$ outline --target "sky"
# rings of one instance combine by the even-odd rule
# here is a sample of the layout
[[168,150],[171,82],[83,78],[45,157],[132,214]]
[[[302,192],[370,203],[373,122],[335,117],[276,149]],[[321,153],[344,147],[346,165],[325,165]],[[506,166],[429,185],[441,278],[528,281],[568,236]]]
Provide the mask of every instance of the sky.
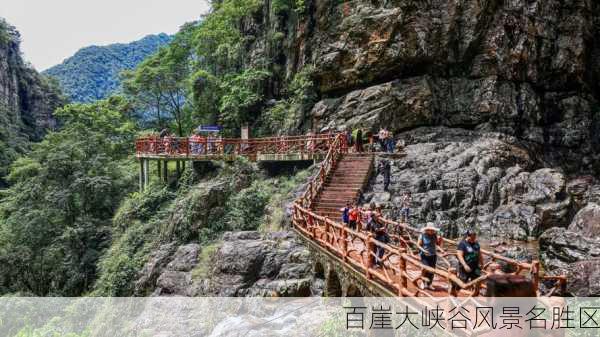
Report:
[[171,34],[176,33],[182,24],[198,19],[210,9],[207,0],[1,0],[0,17],[4,18],[21,33],[22,41],[21,48],[27,61],[31,62],[39,72],[62,62],[84,46],[131,42],[150,34],[164,33]]

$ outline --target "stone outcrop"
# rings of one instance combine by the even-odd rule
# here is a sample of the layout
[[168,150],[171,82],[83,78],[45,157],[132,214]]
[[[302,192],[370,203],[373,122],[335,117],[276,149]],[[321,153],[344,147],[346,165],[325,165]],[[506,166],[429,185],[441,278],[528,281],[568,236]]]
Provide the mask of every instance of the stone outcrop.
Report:
[[569,264],[596,258],[600,258],[600,239],[596,237],[590,237],[579,232],[575,232],[562,228],[553,228],[543,233],[539,238],[540,252],[541,259],[545,269],[549,270],[562,269],[568,269]]
[[558,268],[549,274],[565,275],[568,280],[566,290],[566,295],[582,297],[595,297],[600,296],[600,259],[591,259],[568,264],[568,265],[563,268]]
[[[276,232],[264,234],[257,232],[228,232],[223,235],[222,240],[214,251],[203,254],[202,250],[207,248],[194,243],[176,247],[171,244],[163,246],[153,253],[141,272],[140,277],[136,283],[136,294],[143,294],[146,289],[153,289],[153,296],[289,296],[294,297],[311,295],[314,285],[308,250],[296,240],[295,235],[289,232]],[[206,269],[201,273],[198,268]]]
[[413,200],[411,222],[415,224],[422,224],[429,221],[440,223],[445,230],[446,235],[455,236],[465,228],[479,228],[487,237],[509,238],[523,240],[538,236],[545,230],[552,227],[567,227],[571,220],[573,209],[572,196],[567,191],[567,177],[557,169],[542,168],[536,169],[539,165],[539,158],[516,138],[504,134],[437,127],[433,128],[420,128],[398,135],[405,145],[404,156],[381,156],[376,160],[390,160],[393,165],[389,192],[383,192],[383,179],[381,175],[374,177],[365,195],[365,203],[373,202],[381,204],[391,218],[400,218],[400,197],[406,191],[412,191]]
[[240,232],[236,233],[226,233],[223,238],[224,244],[216,251],[210,279],[199,282],[199,286],[194,290],[196,294],[206,295],[227,296],[309,296],[311,292],[312,274],[308,250],[296,240],[294,234],[287,232],[278,232],[261,235],[257,232]]
[[568,229],[575,232],[579,233],[587,237],[596,237],[600,236],[600,205],[594,203],[590,203],[579,211],[575,216]]

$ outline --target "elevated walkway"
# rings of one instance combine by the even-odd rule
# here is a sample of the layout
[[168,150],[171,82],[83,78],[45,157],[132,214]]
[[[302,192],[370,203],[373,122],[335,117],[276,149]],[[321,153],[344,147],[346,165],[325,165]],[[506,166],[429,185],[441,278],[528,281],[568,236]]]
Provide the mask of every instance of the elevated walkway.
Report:
[[[322,160],[320,168],[301,197],[295,201],[292,219],[294,230],[313,247],[329,258],[332,264],[349,271],[355,280],[380,295],[440,297],[445,296],[478,296],[486,286],[486,280],[494,271],[487,269],[493,262],[500,261],[514,268],[512,275],[526,277],[538,295],[551,296],[566,286],[566,279],[562,276],[547,277],[541,274],[539,261],[525,262],[517,261],[482,249],[485,262],[482,277],[468,282],[463,282],[447,258],[455,253],[448,251],[440,250],[436,269],[425,266],[420,261],[416,244],[420,231],[407,224],[380,218],[390,234],[391,244],[384,244],[374,239],[373,234],[364,230],[365,224],[363,218],[359,222],[357,230],[352,230],[341,223],[341,209],[348,201],[355,202],[373,171],[374,156],[370,153],[348,153],[345,134],[327,134],[254,139],[180,138],[162,138],[150,137],[138,139],[136,143],[136,155],[140,162],[140,185],[142,189],[148,182],[149,160],[157,160],[159,172],[166,179],[168,160],[176,160],[178,168],[181,162],[192,161],[234,160],[240,156],[255,161],[270,161]],[[434,273],[433,289],[420,289],[421,271]],[[444,239],[445,247],[456,247],[456,241]],[[385,252],[380,260],[375,253],[378,248]],[[539,287],[542,282],[547,283],[545,287]]]
[[[438,263],[435,269],[424,265],[420,261],[416,244],[420,231],[406,223],[402,223],[380,218],[390,234],[391,243],[387,244],[375,240],[373,234],[365,230],[364,218],[359,221],[358,230],[353,230],[341,223],[341,209],[349,201],[355,201],[372,172],[373,162],[373,154],[348,154],[343,135],[339,135],[333,143],[318,173],[308,185],[307,190],[294,204],[293,224],[300,237],[310,243],[311,247],[319,247],[324,256],[330,256],[333,263],[340,264],[350,273],[363,284],[363,288],[374,289],[377,294],[384,296],[439,297],[453,296],[470,297],[479,296],[486,287],[486,279],[495,272],[488,268],[496,261],[510,265],[514,270],[513,274],[517,279],[521,276],[527,278],[537,296],[551,296],[566,286],[566,279],[562,276],[549,277],[541,275],[539,261],[523,262],[508,258],[485,250],[481,250],[485,263],[481,277],[469,282],[463,282],[458,276],[457,271],[447,259],[454,254],[457,242],[444,238],[444,245],[448,250],[441,249],[438,253]],[[434,273],[433,289],[420,289],[422,270]],[[377,248],[383,249],[384,253],[380,260],[376,255]],[[540,287],[542,282],[554,284],[548,288]]]

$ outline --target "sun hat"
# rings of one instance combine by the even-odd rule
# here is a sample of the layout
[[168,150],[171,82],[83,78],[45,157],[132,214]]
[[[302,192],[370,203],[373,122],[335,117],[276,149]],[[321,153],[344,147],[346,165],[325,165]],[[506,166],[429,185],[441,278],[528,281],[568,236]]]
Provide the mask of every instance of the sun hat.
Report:
[[439,230],[437,227],[436,228],[432,222],[428,222],[425,227],[422,228],[422,232],[424,232],[428,230],[432,230],[436,232],[440,231]]

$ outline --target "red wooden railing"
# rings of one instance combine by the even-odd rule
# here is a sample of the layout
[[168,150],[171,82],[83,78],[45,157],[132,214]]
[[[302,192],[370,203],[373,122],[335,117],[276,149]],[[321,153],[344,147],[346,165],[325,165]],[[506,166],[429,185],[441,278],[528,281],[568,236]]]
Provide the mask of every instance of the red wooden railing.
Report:
[[[150,136],[138,139],[136,143],[136,152],[138,157],[154,156],[159,157],[206,157],[213,160],[228,155],[246,156],[252,158],[260,154],[324,154],[325,157],[317,173],[309,183],[303,195],[294,203],[293,224],[296,230],[322,248],[341,258],[344,263],[362,272],[367,280],[374,281],[401,296],[434,296],[430,291],[419,289],[420,271],[425,270],[435,274],[437,281],[441,280],[447,284],[454,284],[462,295],[473,296],[478,295],[487,277],[486,273],[478,279],[465,283],[459,279],[455,270],[444,256],[453,254],[440,250],[440,262],[435,269],[423,265],[414,249],[416,245],[415,237],[419,234],[419,230],[404,223],[381,219],[386,226],[400,230],[400,234],[391,235],[394,243],[388,245],[375,240],[371,233],[351,230],[342,224],[320,215],[312,210],[315,200],[325,187],[325,181],[332,173],[344,153],[349,152],[344,134],[319,134],[313,135],[242,139],[206,137],[179,138]],[[502,261],[514,266],[516,270],[513,274],[528,274],[537,289],[541,280],[545,279],[555,281],[555,285],[548,294],[552,295],[560,288],[565,288],[566,280],[563,276],[541,277],[538,260],[530,263],[516,261],[482,249],[482,253],[489,262],[483,268],[487,268],[492,261]],[[383,248],[384,254],[377,265],[376,247]],[[444,239],[447,245],[456,245],[455,241]],[[362,222],[359,227],[364,228]]]
[[[494,261],[502,261],[513,266],[516,270],[513,274],[527,274],[533,282],[535,289],[539,289],[539,284],[542,279],[555,281],[555,285],[546,295],[551,296],[560,288],[564,289],[566,282],[565,276],[547,277],[540,277],[539,261],[528,263],[508,258],[483,249],[481,251],[488,262],[483,266],[484,274],[476,280],[466,283],[458,277],[456,269],[452,268],[445,256],[452,255],[439,248],[442,262],[435,269],[421,263],[418,255],[413,249],[416,245],[415,237],[421,234],[419,230],[403,223],[382,219],[386,226],[400,230],[401,234],[391,235],[394,244],[387,244],[377,241],[370,232],[352,230],[340,223],[318,214],[311,209],[316,197],[323,191],[325,180],[333,171],[342,154],[348,151],[344,135],[337,135],[334,140],[318,172],[309,183],[305,192],[294,204],[293,227],[304,236],[317,244],[323,249],[341,258],[343,262],[364,273],[365,279],[374,281],[401,296],[424,296],[431,297],[438,294],[419,288],[418,283],[421,279],[420,272],[424,270],[431,272],[440,280],[447,284],[447,290],[451,289],[450,284],[454,284],[456,292],[448,291],[448,295],[478,296],[489,274],[485,270]],[[377,265],[376,246],[384,250],[383,256]],[[443,238],[446,244],[456,246],[456,241]],[[365,228],[364,223],[360,223],[358,228]]]
[[136,153],[138,157],[150,156],[169,157],[190,157],[199,156],[216,157],[228,155],[245,156],[254,156],[260,154],[327,154],[338,134],[329,134],[259,138],[247,139],[231,138],[203,137],[193,136],[188,138],[148,136],[136,140]]

